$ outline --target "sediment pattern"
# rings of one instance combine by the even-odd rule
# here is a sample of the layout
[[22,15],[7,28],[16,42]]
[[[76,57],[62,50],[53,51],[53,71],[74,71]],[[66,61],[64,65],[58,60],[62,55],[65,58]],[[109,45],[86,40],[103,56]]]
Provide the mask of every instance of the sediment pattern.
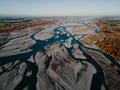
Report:
[[[96,25],[91,25],[89,24],[93,22],[91,21],[87,21],[90,23],[86,23],[86,21],[82,20],[80,21],[75,21],[71,23],[68,23],[71,21],[63,22],[58,22],[58,23],[43,27],[43,28],[38,31],[31,33],[27,35],[22,34],[24,35],[22,37],[14,38],[4,45],[0,47],[0,90],[109,90],[109,89],[113,90],[112,88],[116,88],[114,90],[119,90],[119,87],[115,87],[113,83],[113,85],[109,84],[109,79],[108,75],[112,73],[118,82],[120,81],[118,75],[120,67],[120,66],[119,62],[115,60],[115,59],[99,49],[99,48],[94,46],[93,44],[89,45],[89,46],[82,43],[81,40],[91,35],[98,35],[99,29]],[[115,63],[116,67],[115,69],[110,66],[114,64]]]

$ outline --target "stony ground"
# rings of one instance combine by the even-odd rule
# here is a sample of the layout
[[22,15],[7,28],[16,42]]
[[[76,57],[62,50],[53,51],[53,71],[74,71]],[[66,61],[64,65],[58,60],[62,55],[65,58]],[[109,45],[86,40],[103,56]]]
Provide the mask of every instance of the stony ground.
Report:
[[[57,22],[54,24],[44,26],[43,28],[34,32],[33,33],[33,28],[24,28],[27,34],[23,35],[26,33],[22,32],[20,33],[21,37],[18,37],[10,39],[7,43],[1,46],[0,47],[0,90],[119,90],[120,88],[120,81],[119,77],[120,69],[120,63],[115,59],[109,55],[102,51],[95,45],[96,41],[93,41],[89,38],[87,37],[94,36],[99,36],[98,31],[99,33],[99,29],[96,25],[94,19],[79,18],[79,19],[74,18],[72,19],[71,18],[64,20],[62,19]],[[15,32],[14,36],[18,35]]]

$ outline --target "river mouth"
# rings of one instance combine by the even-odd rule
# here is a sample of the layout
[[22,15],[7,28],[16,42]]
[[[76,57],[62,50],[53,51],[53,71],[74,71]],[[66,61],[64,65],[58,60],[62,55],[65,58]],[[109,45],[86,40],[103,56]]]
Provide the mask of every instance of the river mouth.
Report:
[[[80,90],[78,89],[85,90],[108,90],[108,87],[106,81],[105,73],[103,67],[103,66],[98,59],[95,54],[99,54],[99,58],[103,58],[105,61],[101,60],[101,62],[103,62],[108,65],[111,65],[111,63],[116,64],[120,69],[120,66],[118,62],[113,58],[102,51],[98,48],[93,47],[89,46],[89,47],[82,43],[81,40],[91,35],[98,35],[99,31],[99,27],[98,27],[94,24],[95,25],[91,25],[89,24],[94,22],[92,21],[84,21],[84,19],[78,21],[76,18],[75,21],[71,23],[68,23],[71,21],[67,21],[67,23],[63,21],[62,22],[60,21],[56,24],[46,26],[40,30],[36,32],[30,34],[26,36],[16,38],[11,40],[6,44],[0,47],[0,65],[1,69],[0,76],[0,81],[3,81],[4,83],[0,82],[0,84],[1,90],[37,90],[41,89],[42,90]],[[94,53],[92,52],[96,53],[91,55],[90,53]],[[49,89],[46,87],[50,87]]]

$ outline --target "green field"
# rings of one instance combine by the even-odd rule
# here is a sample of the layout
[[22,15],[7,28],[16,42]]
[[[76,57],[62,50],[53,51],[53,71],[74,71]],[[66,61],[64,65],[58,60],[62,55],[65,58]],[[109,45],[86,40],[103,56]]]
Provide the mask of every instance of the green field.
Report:
[[1,23],[0,21],[0,27],[4,27],[5,25],[5,23]]
[[28,21],[21,19],[6,19],[8,20],[3,19],[5,20],[0,20],[0,27],[8,26],[9,25],[19,23],[23,23]]

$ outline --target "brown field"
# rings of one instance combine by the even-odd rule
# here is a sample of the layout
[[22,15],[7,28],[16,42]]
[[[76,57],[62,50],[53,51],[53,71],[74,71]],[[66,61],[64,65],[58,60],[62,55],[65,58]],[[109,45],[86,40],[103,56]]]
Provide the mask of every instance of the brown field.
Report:
[[120,61],[120,21],[119,23],[117,22],[118,23],[114,22],[104,22],[100,21],[96,24],[100,27],[100,33],[99,34],[100,36],[98,42],[95,44],[98,46],[103,50],[108,53],[108,54],[112,56],[118,60]]

